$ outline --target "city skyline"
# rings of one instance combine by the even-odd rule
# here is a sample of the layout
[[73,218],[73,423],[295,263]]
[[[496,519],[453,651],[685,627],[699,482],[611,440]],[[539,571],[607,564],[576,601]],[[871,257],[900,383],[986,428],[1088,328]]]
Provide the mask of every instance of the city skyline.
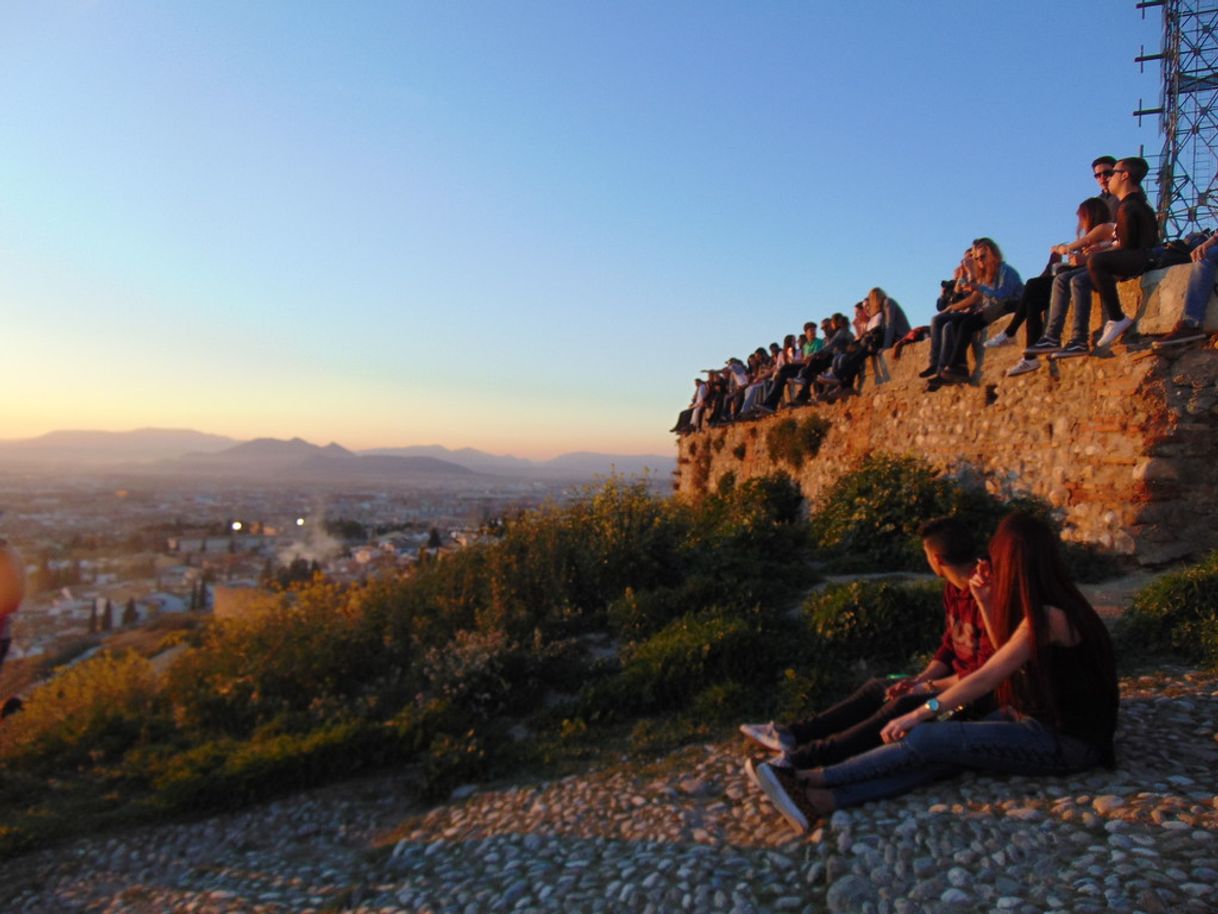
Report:
[[1026,279],[1039,272],[1050,244],[1070,237],[1077,202],[1093,193],[1090,159],[1158,149],[1157,125],[1130,117],[1139,100],[1158,97],[1157,69],[1140,74],[1133,56],[1159,42],[1158,14],[1141,18],[1132,3],[875,5],[866,9],[779,3],[757,10],[726,4],[364,4],[351,8],[267,4],[120,5],[103,1],[8,5],[0,13],[0,115],[7,128],[0,166],[7,197],[0,211],[0,295],[9,315],[0,438],[31,438],[56,429],[193,428],[238,439],[295,437],[357,449],[433,444],[541,459],[572,450],[639,455],[672,452],[668,429],[691,392],[693,375],[851,304],[877,284],[901,301],[915,324],[929,320],[936,288],[972,236],[991,235]]

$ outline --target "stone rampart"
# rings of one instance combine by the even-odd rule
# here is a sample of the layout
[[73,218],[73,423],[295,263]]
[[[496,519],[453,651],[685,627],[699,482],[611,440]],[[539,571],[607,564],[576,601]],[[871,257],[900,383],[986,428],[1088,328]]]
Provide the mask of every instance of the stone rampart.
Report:
[[[794,477],[810,502],[868,453],[878,451],[919,455],[941,470],[980,477],[992,492],[1037,495],[1061,511],[1066,537],[1136,557],[1143,565],[1168,562],[1218,547],[1218,350],[1213,340],[1160,354],[1151,350],[1152,339],[1132,333],[1105,354],[1059,361],[1041,359],[1041,370],[1009,379],[1004,373],[1021,357],[1022,330],[1017,344],[985,351],[971,382],[928,392],[917,374],[928,362],[928,342],[906,346],[899,360],[885,359],[888,381],[875,385],[873,365],[858,395],[683,436],[678,445],[677,491],[692,495],[712,488],[730,471],[740,480],[783,470]],[[1170,329],[1181,312],[1189,266],[1179,266],[1121,284],[1125,313],[1139,315],[1139,331],[1158,334]],[[796,468],[770,457],[766,435],[775,423],[812,416],[814,410],[832,423],[817,455]],[[1210,303],[1207,326],[1218,331],[1218,297]]]

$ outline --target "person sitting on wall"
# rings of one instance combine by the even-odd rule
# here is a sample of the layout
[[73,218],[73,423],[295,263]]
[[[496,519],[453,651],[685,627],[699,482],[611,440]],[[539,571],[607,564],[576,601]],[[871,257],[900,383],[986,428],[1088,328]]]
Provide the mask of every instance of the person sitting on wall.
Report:
[[[852,389],[862,371],[867,358],[872,357],[889,348],[911,331],[901,306],[878,286],[869,291],[865,302],[868,320],[856,341],[848,343],[843,351],[834,357],[830,368],[816,378],[818,392],[822,394]],[[885,379],[877,376],[877,384]]]
[[[749,384],[746,389],[744,399],[738,417],[743,418],[751,418],[755,416],[767,390],[767,384],[772,374],[774,363],[771,354],[763,347],[759,347],[750,358],[751,367]],[[771,344],[773,350],[778,350],[777,343]]]
[[[725,408],[721,410],[720,421],[725,422],[733,421],[738,417],[745,392],[749,384],[749,373],[744,363],[734,356],[728,359],[724,371],[726,375]],[[756,357],[750,354],[750,362]]]
[[946,350],[950,351],[952,335],[952,322],[958,319],[958,313],[965,311],[979,300],[979,296],[973,295],[969,286],[977,277],[977,266],[974,259],[974,248],[971,244],[965,251],[959,264],[953,272],[953,279],[941,284],[941,292],[936,302],[937,314],[932,318],[928,335],[931,342],[927,367],[919,373],[919,377],[929,379],[937,376],[945,364]]
[[[976,542],[968,526],[955,517],[941,517],[925,523],[919,531],[928,565],[944,582],[945,631],[934,657],[920,673],[894,682],[884,678],[871,679],[841,703],[807,719],[787,724],[744,724],[739,728],[744,735],[777,754],[768,764],[789,769],[834,764],[880,745],[883,725],[910,711],[981,667],[994,651],[977,603],[968,589],[968,581],[978,570]],[[975,713],[988,713],[995,705],[987,698],[977,699]],[[751,760],[745,765],[750,775],[755,772],[757,761]]]
[[[974,334],[1000,317],[1014,310],[1024,290],[1024,284],[1017,271],[1003,260],[1001,250],[992,239],[983,236],[974,243],[973,256],[976,272],[974,280],[964,282],[962,290],[967,296],[954,306],[953,327],[950,344],[945,344],[946,362],[938,378],[947,381],[959,381],[968,378],[967,351]],[[937,387],[932,379],[929,389]]]
[[1207,339],[1207,333],[1204,324],[1209,302],[1215,291],[1215,276],[1218,271],[1218,233],[1212,235],[1191,252],[1191,268],[1183,315],[1171,331],[1152,344],[1152,350],[1161,351],[1176,346]]
[[1117,161],[1114,157],[1106,155],[1095,158],[1091,165],[1093,176],[1101,190],[1096,196],[1105,203],[1109,211],[1109,218],[1103,221],[1115,223],[1120,200],[1110,189],[1110,180]]
[[706,405],[708,394],[708,384],[699,377],[694,377],[695,391],[688,408],[681,412],[675,425],[670,431],[683,435],[701,429],[703,412]]
[[804,329],[804,340],[802,348],[802,355],[805,360],[810,357],[817,354],[824,346],[824,340],[817,335],[817,324],[813,321],[805,322]]
[[781,402],[788,381],[796,378],[803,369],[804,357],[803,347],[797,345],[795,335],[789,335],[785,337],[781,363],[772,376],[770,389],[763,403],[766,412],[772,412],[776,410]]
[[1064,303],[1055,310],[1051,304],[1049,322],[1042,337],[1024,352],[1029,357],[1046,354],[1058,359],[1089,356],[1091,294],[1092,289],[1099,292],[1107,322],[1095,347],[1106,348],[1123,336],[1132,324],[1132,318],[1124,318],[1116,288],[1117,279],[1136,277],[1151,267],[1153,250],[1158,240],[1157,220],[1141,189],[1141,182],[1149,169],[1144,159],[1133,157],[1120,160],[1113,169],[1108,188],[1120,199],[1115,227],[1115,245],[1088,255],[1085,273],[1070,273],[1071,303],[1074,309],[1074,329],[1072,339],[1063,347],[1059,341],[1064,320]]
[[[1051,259],[1042,275],[1029,280],[1014,317],[1003,332],[999,332],[984,344],[986,348],[994,348],[1011,343],[1020,326],[1026,322],[1025,343],[1029,348],[1045,334],[1043,316],[1048,309],[1051,324],[1060,328],[1072,293],[1072,282],[1077,279],[1083,282],[1078,294],[1091,295],[1085,264],[1087,255],[1112,246],[1115,224],[1110,219],[1110,209],[1101,197],[1092,197],[1082,201],[1077,210],[1077,231],[1075,241],[1054,245],[1051,249]],[[1027,349],[1023,358],[1005,373],[1009,378],[1039,369],[1039,360],[1036,355],[1027,355]],[[1067,259],[1054,261],[1054,257]]]
[[830,323],[830,330],[826,332],[826,341],[819,353],[805,360],[803,368],[798,377],[805,384],[805,388],[798,398],[799,402],[807,402],[814,383],[822,373],[831,367],[835,356],[844,351],[854,338],[851,332],[848,319],[842,313],[835,313],[831,318],[827,319]]
[[1159,239],[1158,224],[1155,213],[1146,200],[1141,184],[1149,169],[1147,162],[1140,156],[1119,160],[1113,171],[1109,185],[1110,191],[1120,199],[1116,230],[1117,244],[1111,249],[1091,254],[1086,261],[1094,289],[1098,292],[1106,322],[1096,348],[1105,348],[1120,339],[1133,324],[1133,318],[1124,316],[1117,290],[1117,281],[1138,277],[1155,266],[1154,251]]

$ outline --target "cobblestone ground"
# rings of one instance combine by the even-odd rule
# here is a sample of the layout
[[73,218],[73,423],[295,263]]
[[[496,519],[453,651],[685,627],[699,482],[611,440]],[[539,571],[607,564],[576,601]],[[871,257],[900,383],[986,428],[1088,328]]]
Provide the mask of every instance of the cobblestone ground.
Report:
[[0,865],[0,910],[7,912],[339,912],[657,912],[931,912],[1215,912],[1218,903],[1218,676],[1174,671],[1126,681],[1118,741],[1120,768],[1061,779],[964,777],[902,798],[836,814],[807,838],[794,834],[742,775],[742,742],[687,748],[659,764],[616,768],[551,782],[476,792],[464,799],[419,814],[402,782],[384,777],[311,793],[208,820],[138,829],[27,855]]

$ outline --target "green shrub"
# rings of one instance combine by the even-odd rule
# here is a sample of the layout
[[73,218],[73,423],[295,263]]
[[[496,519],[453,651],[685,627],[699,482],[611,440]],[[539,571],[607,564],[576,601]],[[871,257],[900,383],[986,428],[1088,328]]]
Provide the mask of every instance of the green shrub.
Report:
[[390,732],[356,719],[332,723],[304,734],[270,733],[242,741],[225,739],[205,742],[161,761],[153,779],[159,805],[173,809],[233,808],[263,798],[311,786],[401,757]]
[[613,717],[625,712],[640,712],[680,708],[709,687],[731,683],[760,685],[769,681],[780,666],[788,640],[783,637],[781,623],[758,607],[743,613],[714,607],[681,616],[645,641],[623,649],[621,674],[595,686],[585,694],[585,705],[590,713]]
[[1119,653],[1168,653],[1190,661],[1218,664],[1218,552],[1213,552],[1198,564],[1161,577],[1137,593],[1130,608],[1117,619],[1115,633]]
[[149,661],[131,652],[116,655],[107,653],[76,664],[39,688],[27,699],[23,712],[6,719],[0,729],[0,756],[8,765],[30,765],[70,770],[82,766],[113,763],[146,738],[162,736],[169,727],[168,707]]
[[810,521],[815,543],[826,554],[834,567],[842,571],[923,570],[925,565],[917,530],[926,520],[943,515],[956,515],[975,531],[979,544],[984,544],[1003,515],[1015,508],[1038,508],[1037,503],[1022,498],[1004,503],[980,487],[937,473],[928,463],[915,457],[873,453],[865,457],[857,469],[842,476],[814,506]]
[[772,424],[766,435],[766,445],[769,455],[776,461],[781,461],[798,470],[806,461],[816,456],[826,435],[832,427],[832,423],[822,416],[814,414],[799,420],[787,418]]
[[359,704],[360,699],[377,691],[383,673],[392,678],[404,657],[392,649],[379,630],[367,624],[359,589],[344,590],[318,581],[290,594],[268,599],[263,610],[243,619],[219,620],[205,629],[200,646],[182,654],[170,667],[166,676],[166,691],[179,726],[206,739],[217,736],[245,737],[269,722],[288,715],[299,719],[302,726],[320,726],[331,720],[338,709]]
[[738,720],[757,707],[756,689],[747,687],[739,682],[729,681],[709,685],[696,695],[691,703],[691,711],[694,719],[708,723],[723,723]]
[[941,581],[902,583],[882,581],[857,581],[828,587],[808,598],[803,607],[804,618],[818,659],[830,660],[837,665],[864,663],[877,672],[899,672],[907,670],[912,653],[936,645],[943,632],[944,616]]

